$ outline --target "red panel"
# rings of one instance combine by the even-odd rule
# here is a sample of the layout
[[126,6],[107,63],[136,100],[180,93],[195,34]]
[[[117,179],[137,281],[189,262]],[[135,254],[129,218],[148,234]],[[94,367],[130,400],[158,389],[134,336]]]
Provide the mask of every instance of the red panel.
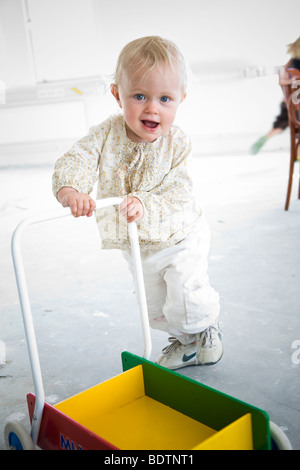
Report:
[[[117,450],[117,448],[111,444],[87,429],[47,403],[45,403],[41,425],[37,446],[44,450],[109,450],[113,449]],[[30,420],[31,423],[35,404],[35,395],[29,393],[27,398]]]

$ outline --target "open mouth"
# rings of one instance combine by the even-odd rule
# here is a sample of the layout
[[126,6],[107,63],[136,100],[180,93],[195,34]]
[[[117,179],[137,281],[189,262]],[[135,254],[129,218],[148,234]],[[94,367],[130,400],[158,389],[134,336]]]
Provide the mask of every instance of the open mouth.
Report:
[[149,130],[154,130],[158,127],[159,123],[154,121],[148,120],[143,120],[141,121],[144,127]]

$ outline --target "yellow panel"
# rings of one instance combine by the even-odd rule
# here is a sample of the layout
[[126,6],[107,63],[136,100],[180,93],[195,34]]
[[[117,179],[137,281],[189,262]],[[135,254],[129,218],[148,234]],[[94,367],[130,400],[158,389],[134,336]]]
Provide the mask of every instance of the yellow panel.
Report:
[[109,442],[113,443],[117,447],[121,449],[144,449],[168,449],[191,449],[200,442],[213,435],[216,431],[209,427],[147,396],[144,396],[121,408],[116,408],[110,412],[97,418],[88,425],[89,429]]
[[113,410],[114,408],[123,406],[129,402],[133,401],[145,394],[142,364],[135,367],[113,378],[55,405],[54,407],[77,422],[85,426],[95,417]]
[[248,413],[232,423],[218,432],[213,436],[194,448],[198,450],[253,450],[252,427],[251,415],[252,414]]
[[251,417],[249,413],[218,432],[207,426],[145,395],[143,372],[141,364],[109,380],[87,390],[56,405],[55,408],[59,410],[77,422],[117,447],[121,449],[164,449],[171,450],[182,449],[252,449],[252,438]]

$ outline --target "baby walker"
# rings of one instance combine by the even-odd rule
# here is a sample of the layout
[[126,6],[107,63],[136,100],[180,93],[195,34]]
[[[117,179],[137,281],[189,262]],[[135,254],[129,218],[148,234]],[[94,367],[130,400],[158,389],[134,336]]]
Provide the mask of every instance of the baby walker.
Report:
[[[46,450],[119,450],[133,450],[144,449],[159,450],[250,449],[265,450],[274,448],[285,449],[291,448],[289,441],[283,432],[270,421],[266,412],[173,371],[150,362],[151,340],[137,230],[135,222],[128,224],[133,260],[144,344],[144,356],[139,357],[128,352],[122,352],[122,361],[123,373],[54,405],[46,403],[32,315],[20,247],[20,242],[23,231],[29,225],[71,215],[70,208],[65,208],[46,214],[34,216],[23,220],[14,231],[12,239],[12,254],[34,385],[35,393],[28,393],[27,398],[31,429],[31,433],[19,422],[8,422],[5,428],[5,438],[7,449],[20,450],[30,450],[36,447]],[[108,198],[97,201],[97,209],[122,203],[122,198]]]

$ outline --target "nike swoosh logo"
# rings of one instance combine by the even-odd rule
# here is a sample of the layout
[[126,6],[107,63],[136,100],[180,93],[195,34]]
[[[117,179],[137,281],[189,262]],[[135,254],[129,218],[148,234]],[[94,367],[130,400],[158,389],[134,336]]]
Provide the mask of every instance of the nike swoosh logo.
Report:
[[196,356],[196,351],[195,353],[188,355],[184,354],[182,358],[182,361],[185,362],[189,361],[191,359],[195,356]]

